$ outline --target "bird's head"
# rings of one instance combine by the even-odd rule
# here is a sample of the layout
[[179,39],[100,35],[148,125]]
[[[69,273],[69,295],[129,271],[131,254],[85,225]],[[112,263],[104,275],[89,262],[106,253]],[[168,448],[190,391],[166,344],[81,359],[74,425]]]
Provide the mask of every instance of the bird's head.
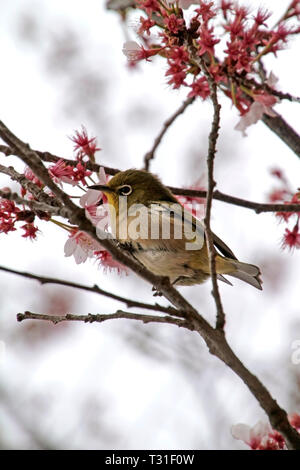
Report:
[[120,198],[127,198],[127,208],[135,204],[142,204],[147,206],[152,203],[166,201],[175,203],[178,202],[173,195],[170,190],[163,185],[156,176],[146,171],[131,169],[120,172],[111,178],[107,185],[98,185],[88,186],[92,189],[102,191],[107,197],[109,204],[113,205],[116,211],[118,212]]

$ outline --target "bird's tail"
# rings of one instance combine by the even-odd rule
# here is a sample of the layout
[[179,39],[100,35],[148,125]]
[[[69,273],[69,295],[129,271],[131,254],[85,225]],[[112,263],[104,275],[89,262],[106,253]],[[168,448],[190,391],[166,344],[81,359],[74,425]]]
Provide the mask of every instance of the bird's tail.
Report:
[[[237,260],[232,259],[223,257],[220,257],[224,263],[225,259],[227,262],[227,269],[223,271],[223,274],[237,278],[251,285],[260,290],[262,290],[262,281],[260,277],[261,273],[259,268],[257,266],[250,264],[241,262]],[[233,268],[228,269],[229,265]],[[218,268],[217,266],[217,271],[220,272]],[[218,261],[217,264],[218,267]]]
[[260,277],[261,274],[260,270],[257,266],[250,264],[245,263],[238,261],[233,261],[234,266],[235,264],[236,270],[230,273],[228,273],[228,275],[239,279],[255,287],[260,290],[262,290],[262,281]]

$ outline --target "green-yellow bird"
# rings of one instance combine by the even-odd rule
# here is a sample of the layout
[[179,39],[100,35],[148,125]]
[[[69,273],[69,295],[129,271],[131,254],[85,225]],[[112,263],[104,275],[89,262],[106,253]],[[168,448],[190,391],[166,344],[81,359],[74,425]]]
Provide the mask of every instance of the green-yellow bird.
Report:
[[[131,169],[116,174],[106,185],[95,185],[90,187],[104,192],[107,196],[114,233],[121,245],[131,253],[133,257],[157,275],[168,276],[174,285],[191,285],[203,283],[210,275],[209,260],[203,225],[187,211],[183,207],[173,195],[170,190],[161,183],[158,178],[146,171]],[[226,283],[231,284],[223,275],[224,274],[237,278],[261,290],[260,270],[257,266],[238,261],[231,249],[220,239],[214,234],[214,244],[216,252],[216,267],[217,277]]]

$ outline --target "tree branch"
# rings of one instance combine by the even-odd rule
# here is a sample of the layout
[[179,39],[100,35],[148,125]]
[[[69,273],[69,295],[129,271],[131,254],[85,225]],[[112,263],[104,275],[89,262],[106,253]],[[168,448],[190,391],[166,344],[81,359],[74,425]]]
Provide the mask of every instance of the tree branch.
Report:
[[[252,210],[254,210],[257,214],[271,212],[298,212],[300,209],[300,204],[290,203],[279,203],[275,204],[254,202],[226,194],[216,189],[213,193],[213,199],[219,200],[219,201],[245,208]],[[186,189],[168,186],[173,194],[194,197],[198,197],[203,198],[207,197],[207,191],[203,190]]]
[[104,296],[126,304],[128,308],[137,307],[144,309],[149,310],[171,314],[179,317],[183,316],[181,312],[171,306],[165,307],[158,304],[149,304],[141,302],[128,298],[120,296],[102,289],[95,284],[94,286],[88,286],[70,281],[49,277],[34,274],[9,268],[8,267],[0,266],[0,270],[5,272],[10,273],[29,279],[35,280],[39,282],[43,285],[48,284],[53,284],[65,286],[70,287]]
[[115,313],[107,314],[96,314],[80,315],[74,314],[58,315],[54,315],[35,313],[27,311],[17,314],[17,321],[21,322],[21,321],[30,319],[33,320],[40,320],[49,321],[56,324],[66,321],[81,321],[87,323],[91,323],[96,322],[101,323],[108,320],[123,319],[141,321],[145,324],[150,323],[165,323],[187,328],[193,330],[193,326],[188,321],[170,316],[161,316],[149,315],[127,312],[118,309]]
[[[213,105],[214,112],[211,130],[209,137],[209,145],[207,158],[208,180],[208,185],[206,205],[206,212],[204,220],[206,240],[208,252],[210,271],[212,282],[212,294],[214,298],[216,306],[217,314],[216,328],[220,330],[224,331],[225,321],[225,313],[222,304],[217,282],[216,263],[216,252],[214,246],[213,233],[212,235],[210,220],[213,195],[213,191],[216,184],[214,180],[214,161],[216,153],[216,147],[220,125],[220,112],[221,108],[217,98],[217,86],[208,73],[206,73],[210,88],[210,94]],[[206,67],[203,63],[203,69]]]
[[261,382],[248,370],[234,353],[226,341],[223,331],[212,327],[197,311],[170,283],[169,278],[157,276],[119,249],[112,240],[101,238],[102,236],[85,216],[85,212],[70,201],[69,196],[54,184],[37,154],[19,139],[0,121],[0,136],[18,155],[32,170],[43,183],[50,188],[58,200],[62,202],[66,218],[76,225],[109,251],[116,260],[126,265],[142,278],[156,287],[182,314],[189,323],[189,328],[195,330],[201,335],[208,347],[210,352],[226,364],[243,380],[267,414],[274,429],[281,433],[290,449],[300,449],[300,436],[290,424],[286,413],[277,403]]
[[[213,191],[213,198],[222,202],[253,210],[258,214],[265,212],[300,212],[300,204],[274,204],[255,202],[229,195],[217,190]],[[5,167],[0,164],[0,172],[7,174],[14,180],[18,181],[22,186],[26,188],[40,200],[41,193],[47,204],[51,205],[50,202],[57,205],[58,201],[45,193],[36,185],[17,172],[11,167]],[[187,189],[169,186],[168,187],[173,194],[194,197],[206,198],[208,192],[204,190]],[[34,152],[39,155],[42,160],[46,161],[56,162],[63,157],[55,156],[46,152],[42,152],[35,150]],[[102,165],[87,162],[87,168],[98,173]],[[9,146],[0,145],[0,151],[5,154],[15,154]],[[103,166],[107,174],[113,175],[117,173],[121,170]],[[77,165],[77,162],[73,160],[64,159],[67,164]],[[47,155],[51,155],[51,158],[48,159]]]
[[[79,162],[76,160],[69,159],[59,156],[55,155],[47,151],[43,152],[38,150],[33,150],[39,157],[43,161],[51,163],[55,163],[62,159],[70,166],[76,166]],[[86,167],[90,170],[97,173],[100,169],[100,167],[103,167],[106,173],[110,175],[114,175],[120,171],[119,169],[115,169],[111,167],[105,166],[104,165],[90,162],[86,162]],[[7,156],[13,155],[18,156],[18,150],[7,145],[0,145],[0,152]]]
[[24,205],[28,206],[31,209],[37,211],[42,211],[53,214],[58,214],[61,210],[57,207],[50,206],[44,203],[38,202],[40,201],[30,200],[21,197],[16,193],[9,192],[1,190],[0,191],[0,198],[11,200],[17,203],[17,204]]
[[4,123],[0,120],[0,136],[14,151],[24,163],[30,167],[33,172],[53,193],[70,211],[75,211],[78,215],[79,211],[84,213],[84,210],[79,208],[72,202],[67,194],[55,184],[49,175],[48,171],[36,153],[31,149],[29,145],[23,142],[10,131]]
[[171,117],[164,122],[162,129],[158,135],[155,139],[152,147],[151,150],[146,153],[144,157],[144,169],[148,171],[149,171],[150,162],[154,157],[155,152],[157,148],[161,142],[165,134],[169,128],[177,118],[177,117],[183,113],[190,104],[192,104],[195,99],[194,97],[190,98],[187,98],[178,109]]
[[18,173],[12,166],[7,167],[0,164],[0,172],[7,175],[14,181],[18,182],[25,190],[29,192],[37,199],[42,203],[46,203],[49,206],[58,207],[62,208],[62,204],[54,198],[47,194],[37,185],[28,179],[22,174]]

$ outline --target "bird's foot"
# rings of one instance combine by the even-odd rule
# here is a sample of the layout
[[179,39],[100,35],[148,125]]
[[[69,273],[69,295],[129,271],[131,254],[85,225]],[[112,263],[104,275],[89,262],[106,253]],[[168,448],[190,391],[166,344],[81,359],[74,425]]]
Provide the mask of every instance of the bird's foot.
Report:
[[157,288],[153,286],[152,289],[153,293],[154,291],[153,296],[157,297],[155,296],[162,296],[163,294],[158,290],[157,289]]

